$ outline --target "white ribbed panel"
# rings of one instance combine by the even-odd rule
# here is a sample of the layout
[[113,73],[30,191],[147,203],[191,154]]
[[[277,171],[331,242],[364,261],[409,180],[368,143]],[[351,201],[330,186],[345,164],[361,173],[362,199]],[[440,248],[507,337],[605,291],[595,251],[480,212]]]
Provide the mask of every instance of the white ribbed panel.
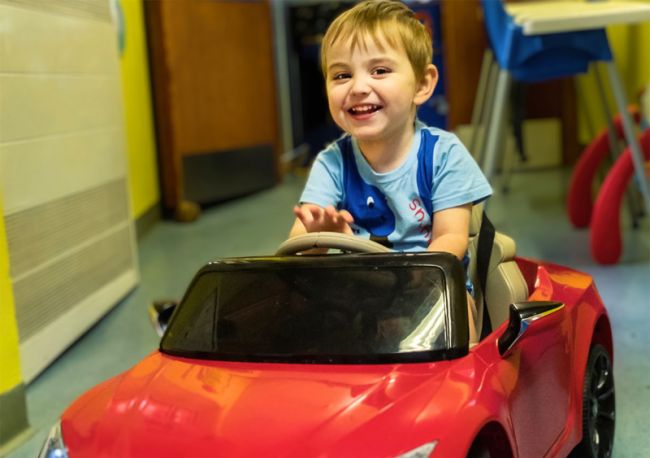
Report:
[[123,178],[81,193],[77,193],[9,215],[4,219],[10,254],[10,268],[12,277],[15,282],[21,281],[22,277],[40,269],[49,270],[49,265],[59,257],[64,256],[102,236],[116,227],[123,226],[128,219],[126,184]]
[[82,249],[60,257],[45,269],[41,269],[14,282],[14,294],[16,306],[16,314],[21,342],[25,341],[42,329],[46,327],[59,316],[88,296],[126,271],[132,269],[134,263],[131,256],[129,227],[125,224],[114,228],[114,232],[104,235]]
[[62,314],[58,316],[47,326],[25,341],[20,343],[21,363],[21,372],[26,383],[31,381],[51,362],[115,304],[138,282],[136,270],[128,270],[88,296]]
[[110,20],[109,0],[0,0],[0,183],[20,342],[23,376],[28,382],[129,291],[137,282],[137,261],[127,188],[125,143],[116,32]]

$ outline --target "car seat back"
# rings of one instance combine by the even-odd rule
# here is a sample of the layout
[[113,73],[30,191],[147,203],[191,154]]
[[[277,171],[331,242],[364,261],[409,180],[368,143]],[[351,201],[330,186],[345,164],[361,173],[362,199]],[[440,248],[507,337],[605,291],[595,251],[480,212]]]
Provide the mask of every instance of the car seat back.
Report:
[[[499,232],[496,232],[489,262],[486,283],[486,290],[487,308],[493,330],[506,320],[507,320],[511,303],[527,300],[529,293],[527,284],[515,260],[516,250],[516,245],[513,239]],[[468,273],[474,284],[476,307],[477,311],[474,326],[477,331],[475,335],[480,336],[485,313],[484,300],[484,292],[480,290],[480,282],[478,278],[476,261],[477,255],[477,249],[483,210],[483,204],[473,206],[470,224],[469,252],[470,258]]]

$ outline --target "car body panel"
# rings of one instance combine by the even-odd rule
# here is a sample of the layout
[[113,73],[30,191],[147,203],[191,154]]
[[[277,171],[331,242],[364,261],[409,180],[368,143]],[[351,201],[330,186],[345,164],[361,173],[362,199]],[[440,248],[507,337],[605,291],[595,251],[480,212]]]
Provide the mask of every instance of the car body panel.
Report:
[[395,456],[433,440],[439,441],[432,456],[464,457],[481,428],[490,423],[498,423],[505,432],[514,456],[565,456],[581,439],[583,371],[598,320],[605,320],[603,335],[596,337],[612,347],[607,315],[590,276],[561,266],[522,259],[517,260],[533,289],[530,300],[554,300],[566,304],[560,311],[532,323],[526,333],[505,358],[499,354],[497,342],[508,323],[502,323],[465,356],[456,359],[424,363],[388,364],[308,364],[208,361],[172,356],[156,351],[128,371],[100,385],[78,398],[62,416],[61,428],[71,457],[212,456],[244,457],[251,456],[298,457],[306,456],[369,457]]
[[[409,433],[414,416],[421,416],[434,431],[436,415],[422,415],[419,411],[434,400],[436,411],[453,414],[470,401],[477,388],[470,383],[475,379],[464,374],[477,372],[467,367],[469,360],[401,365],[336,366],[215,362],[196,362],[155,352],[111,385],[112,397],[90,395],[71,407],[64,417],[63,425],[68,445],[82,456],[88,447],[88,455],[137,456],[145,451],[131,437],[146,438],[148,452],[160,456],[181,456],[188,448],[200,455],[216,448],[226,456],[249,456],[272,453],[276,456],[304,456],[307,450],[337,450],[353,436],[356,443],[367,429],[370,439],[383,429],[389,432],[395,428],[395,419],[402,419],[400,443]],[[343,447],[356,456],[360,451]],[[413,445],[419,445],[416,432]],[[96,415],[103,408],[104,416]]]

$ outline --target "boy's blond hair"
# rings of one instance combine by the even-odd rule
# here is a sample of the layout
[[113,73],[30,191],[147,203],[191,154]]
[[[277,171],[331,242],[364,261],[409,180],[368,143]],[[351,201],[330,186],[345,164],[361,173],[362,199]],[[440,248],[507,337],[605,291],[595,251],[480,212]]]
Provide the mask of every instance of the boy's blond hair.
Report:
[[401,48],[405,50],[414,72],[417,80],[421,80],[424,75],[427,65],[432,62],[432,39],[426,28],[416,17],[414,12],[401,2],[389,0],[366,0],[339,15],[330,25],[322,41],[321,50],[321,65],[323,74],[327,76],[327,51],[339,40],[351,40],[351,48],[355,49],[359,45],[365,47],[368,38],[372,38],[377,46],[381,46],[381,39],[385,40],[390,46],[397,49]]

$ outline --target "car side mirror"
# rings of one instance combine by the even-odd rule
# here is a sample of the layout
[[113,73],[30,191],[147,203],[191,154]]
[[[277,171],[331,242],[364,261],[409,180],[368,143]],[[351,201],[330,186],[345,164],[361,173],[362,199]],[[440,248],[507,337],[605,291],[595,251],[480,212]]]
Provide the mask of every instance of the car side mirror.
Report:
[[157,300],[150,303],[147,310],[150,321],[158,336],[162,337],[166,329],[172,315],[178,304],[177,300]]
[[564,308],[564,304],[560,302],[548,301],[527,301],[510,304],[508,326],[504,332],[498,339],[498,349],[501,356],[505,357],[509,354],[516,343],[522,338],[533,321],[538,320],[555,313]]

